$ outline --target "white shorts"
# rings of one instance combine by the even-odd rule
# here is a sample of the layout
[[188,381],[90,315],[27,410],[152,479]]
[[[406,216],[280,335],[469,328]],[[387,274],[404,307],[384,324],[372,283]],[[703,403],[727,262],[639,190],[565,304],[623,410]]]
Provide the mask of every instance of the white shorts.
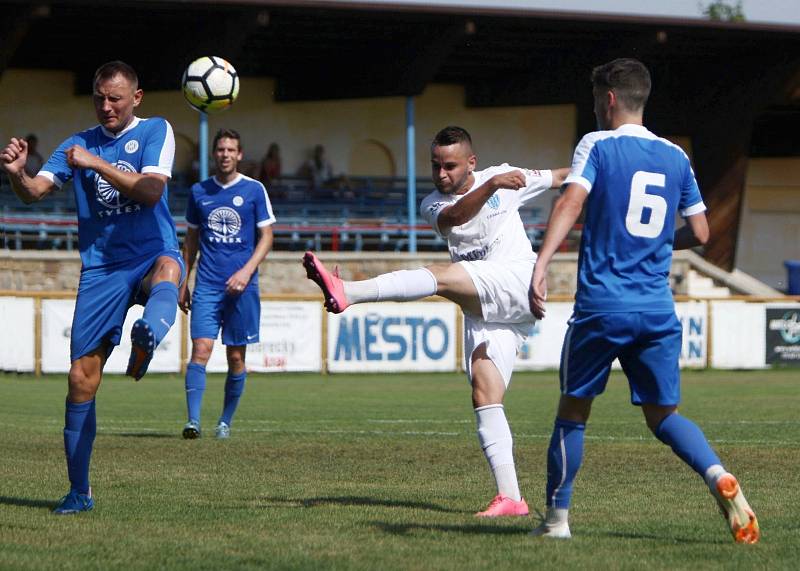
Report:
[[533,328],[535,321],[531,316],[531,322],[521,323],[492,323],[464,314],[464,351],[465,369],[471,384],[472,382],[471,357],[476,348],[485,342],[487,355],[499,371],[507,389],[510,382],[518,351],[527,338]]
[[482,308],[483,320],[490,323],[533,323],[534,318],[530,311],[528,294],[534,267],[534,260],[517,260],[502,262],[480,260],[458,262],[469,274],[478,292]]

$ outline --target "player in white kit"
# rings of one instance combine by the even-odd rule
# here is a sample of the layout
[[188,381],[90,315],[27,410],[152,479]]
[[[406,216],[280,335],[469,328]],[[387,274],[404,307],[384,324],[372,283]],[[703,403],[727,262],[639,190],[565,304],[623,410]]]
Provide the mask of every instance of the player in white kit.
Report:
[[496,481],[497,494],[485,510],[475,515],[483,517],[528,515],[528,507],[519,490],[512,451],[513,440],[502,403],[510,380],[517,352],[525,340],[535,320],[529,309],[528,291],[536,259],[519,213],[520,208],[548,189],[560,187],[568,172],[567,168],[541,171],[521,169],[504,164],[479,171],[470,136],[463,128],[450,126],[440,131],[431,144],[432,179],[437,189],[421,202],[421,213],[437,233],[447,240],[452,263],[432,265],[421,269],[396,271],[362,281],[342,281],[335,270],[330,273],[313,253],[307,252],[303,258],[307,274],[322,290],[328,311],[339,314],[352,304],[381,301],[411,301],[437,294],[458,304],[464,312],[464,350],[466,371],[471,384],[479,440]]

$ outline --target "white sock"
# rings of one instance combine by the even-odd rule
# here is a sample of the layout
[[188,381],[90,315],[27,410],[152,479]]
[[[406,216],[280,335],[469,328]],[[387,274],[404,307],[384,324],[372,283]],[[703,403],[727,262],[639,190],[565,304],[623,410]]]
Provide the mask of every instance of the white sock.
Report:
[[437,281],[431,272],[424,268],[414,270],[402,270],[380,275],[373,279],[353,282],[344,282],[344,291],[348,301],[352,304],[379,301],[410,301],[424,298],[435,294],[437,290]]
[[568,509],[549,507],[546,509],[545,524],[552,527],[568,523]]
[[704,479],[709,488],[714,489],[716,482],[719,477],[727,472],[722,465],[717,464],[709,467],[706,471],[704,475]]
[[475,408],[475,410],[479,442],[495,478],[498,492],[518,502],[521,498],[513,458],[513,441],[502,403]]

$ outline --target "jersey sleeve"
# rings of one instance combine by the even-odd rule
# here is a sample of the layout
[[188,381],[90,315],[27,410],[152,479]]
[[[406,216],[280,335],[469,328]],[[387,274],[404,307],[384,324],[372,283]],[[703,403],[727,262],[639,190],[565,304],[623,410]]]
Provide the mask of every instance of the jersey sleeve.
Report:
[[273,213],[271,204],[265,186],[259,182],[257,182],[258,192],[255,193],[255,202],[256,224],[259,228],[268,226],[275,223],[276,219]]
[[171,175],[175,152],[175,143],[174,134],[171,126],[165,119],[159,118],[148,119],[153,122],[153,126],[149,130],[142,156],[142,166],[141,170],[142,174],[151,173],[160,174],[171,178]]
[[452,202],[441,200],[441,194],[434,192],[424,198],[420,206],[420,212],[421,216],[433,229],[439,236],[446,238],[446,235],[442,233],[438,225],[438,217],[445,208],[452,204]]
[[542,193],[548,190],[552,187],[553,181],[552,171],[548,170],[543,170],[519,169],[524,173],[526,181],[526,187],[518,191],[520,200],[522,204],[526,204]]
[[684,154],[685,164],[684,175],[681,186],[681,195],[679,203],[679,211],[682,217],[688,217],[706,211],[706,207],[702,200],[699,188],[688,158]]
[[195,190],[198,185],[193,185],[189,193],[187,201],[186,216],[185,216],[187,224],[190,228],[198,228],[200,224],[200,214],[197,208],[195,197]]
[[38,175],[46,178],[55,184],[59,189],[68,181],[73,177],[73,169],[68,165],[66,157],[66,150],[73,145],[73,137],[70,137],[59,145],[39,172]]
[[565,184],[575,183],[581,186],[589,193],[596,179],[598,167],[598,153],[596,143],[597,140],[596,133],[589,133],[582,138],[575,151],[570,172],[565,181]]

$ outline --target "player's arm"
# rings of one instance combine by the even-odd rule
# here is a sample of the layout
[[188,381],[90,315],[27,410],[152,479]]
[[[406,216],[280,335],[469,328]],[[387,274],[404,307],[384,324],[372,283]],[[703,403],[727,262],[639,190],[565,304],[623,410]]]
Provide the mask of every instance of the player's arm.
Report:
[[673,250],[682,250],[704,245],[708,242],[710,236],[710,232],[705,211],[686,217],[686,224],[675,231],[673,245]]
[[575,224],[582,210],[588,194],[585,188],[576,183],[570,183],[563,194],[556,202],[551,213],[543,242],[539,252],[532,279],[529,297],[531,311],[537,319],[543,319],[545,314],[544,305],[547,290],[546,279],[548,266],[554,254]]
[[0,168],[7,173],[13,191],[23,203],[30,204],[39,201],[57,187],[55,183],[46,177],[38,175],[31,178],[25,171],[28,152],[28,143],[23,139],[12,138],[9,143],[0,153]]
[[189,276],[196,260],[199,244],[199,229],[196,227],[188,226],[184,240],[183,249],[182,253],[186,269],[186,278],[180,288],[179,293],[178,304],[181,310],[186,314],[191,307],[191,293],[188,286]]
[[259,239],[254,250],[252,255],[246,264],[229,278],[226,283],[226,292],[229,294],[239,294],[247,287],[253,274],[271,249],[273,244],[273,230],[270,224],[258,227],[259,235]]
[[437,219],[437,224],[442,234],[446,235],[451,228],[464,224],[476,216],[488,199],[499,189],[504,188],[516,190],[526,187],[526,180],[524,174],[519,170],[513,170],[495,175],[474,190],[466,194],[458,201],[442,210]]
[[118,169],[113,165],[79,145],[74,145],[66,151],[68,165],[74,168],[90,169],[100,174],[104,179],[121,193],[135,201],[148,206],[154,206],[160,199],[166,187],[168,177],[162,174],[129,172]]

